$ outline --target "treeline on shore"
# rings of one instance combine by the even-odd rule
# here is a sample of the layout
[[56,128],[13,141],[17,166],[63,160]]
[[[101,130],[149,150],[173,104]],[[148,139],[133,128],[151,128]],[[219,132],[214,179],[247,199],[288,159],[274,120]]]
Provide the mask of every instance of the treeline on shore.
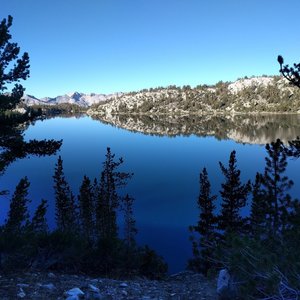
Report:
[[74,114],[78,114],[86,112],[87,108],[80,106],[76,104],[65,103],[61,103],[59,104],[55,104],[49,105],[45,104],[41,105],[34,105],[30,106],[31,109],[38,110],[41,114],[43,116],[52,116],[59,115],[66,116]]

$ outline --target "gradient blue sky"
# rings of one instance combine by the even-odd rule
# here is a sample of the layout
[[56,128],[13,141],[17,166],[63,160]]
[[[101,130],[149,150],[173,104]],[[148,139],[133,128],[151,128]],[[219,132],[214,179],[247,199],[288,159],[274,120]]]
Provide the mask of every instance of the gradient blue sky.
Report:
[[207,1],[195,0],[48,0],[0,0],[0,15],[1,19],[10,14],[15,18],[11,32],[14,41],[18,42],[22,50],[29,52],[31,63],[31,78],[24,82],[26,93],[39,97],[60,95],[71,91],[105,93],[136,90],[146,88],[173,84],[180,85],[189,84],[193,86],[204,83],[211,84],[221,80],[231,81],[244,76],[268,74],[278,74],[277,54],[282,54],[289,63],[300,61],[300,20],[299,16],[300,0],[211,0]]

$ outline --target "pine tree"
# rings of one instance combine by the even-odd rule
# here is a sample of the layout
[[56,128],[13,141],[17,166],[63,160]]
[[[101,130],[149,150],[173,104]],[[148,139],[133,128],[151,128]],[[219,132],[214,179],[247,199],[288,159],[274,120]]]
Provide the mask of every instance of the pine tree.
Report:
[[92,192],[94,196],[94,199],[97,199],[99,195],[99,186],[98,182],[96,178],[94,178],[94,180],[92,188]]
[[284,65],[284,60],[282,56],[280,54],[277,59],[279,64],[280,64],[280,72],[290,83],[299,88],[300,88],[300,63],[294,63],[293,67],[291,67],[288,65]]
[[80,190],[78,198],[79,204],[80,218],[81,228],[85,237],[89,240],[91,240],[93,236],[94,222],[94,200],[93,187],[91,186],[91,182],[89,178],[86,176],[84,176],[82,184],[80,188]]
[[112,182],[109,188],[106,187],[105,175],[103,171],[101,174],[100,183],[99,193],[96,206],[96,218],[97,234],[101,239],[105,239],[116,238],[117,236],[116,210],[117,206],[114,206],[112,202],[116,202],[117,196],[116,191]]
[[[15,82],[19,82],[21,79],[26,80],[29,76],[29,57],[27,52],[24,53],[21,58],[19,57],[20,49],[17,43],[13,43],[10,41],[12,37],[9,31],[12,24],[13,18],[9,15],[8,18],[1,21],[0,26],[0,92],[7,90],[6,85]],[[19,103],[24,91],[23,87],[19,84],[16,84],[12,91],[10,95],[4,93],[0,94],[0,113],[6,110],[15,108],[15,106]]]
[[29,223],[29,214],[27,205],[30,201],[27,199],[28,193],[28,189],[30,185],[29,181],[28,181],[27,177],[23,177],[20,181],[16,187],[15,191],[12,198],[10,202],[10,208],[8,214],[8,218],[5,227],[7,231],[16,233],[20,233]]
[[32,219],[31,226],[32,224],[32,230],[36,233],[45,233],[48,231],[48,227],[47,223],[46,216],[48,205],[46,200],[44,199],[42,199],[36,210]]
[[115,155],[111,153],[110,148],[107,148],[106,158],[103,164],[103,169],[101,173],[99,187],[98,191],[99,191],[98,197],[96,205],[96,223],[98,235],[101,239],[112,240],[118,237],[117,219],[117,210],[120,204],[120,198],[117,192],[117,188],[124,186],[129,178],[133,175],[131,174],[117,171],[119,167],[123,162],[122,158],[115,162]]
[[55,210],[56,208],[55,214],[57,226],[58,230],[65,232],[76,231],[77,227],[77,217],[75,201],[74,195],[71,191],[69,186],[64,176],[63,166],[63,162],[60,155],[55,168],[55,172],[53,177],[54,181],[55,201]]
[[285,147],[285,153],[288,155],[286,156],[291,156],[295,158],[299,158],[300,156],[300,139],[298,136],[295,140],[287,142],[289,143],[289,147]]
[[277,141],[266,145],[266,149],[268,153],[268,157],[265,158],[266,163],[263,181],[263,184],[266,190],[266,198],[268,203],[267,220],[269,230],[272,235],[277,234],[280,230],[284,228],[287,222],[288,216],[288,208],[292,205],[292,201],[290,195],[286,192],[292,187],[293,183],[288,177],[283,175],[286,169],[287,163],[286,153],[283,144],[278,138]]
[[220,162],[220,167],[222,172],[225,177],[225,183],[222,184],[222,189],[220,192],[223,201],[222,206],[221,214],[219,218],[219,229],[223,230],[227,232],[240,232],[244,230],[245,223],[243,219],[240,214],[241,208],[245,207],[247,198],[251,188],[250,182],[249,180],[246,184],[242,184],[240,178],[240,171],[241,170],[237,169],[236,152],[232,151],[230,155],[229,163],[228,168],[225,168],[223,164]]
[[133,247],[135,244],[135,235],[137,234],[137,230],[135,224],[135,220],[133,216],[133,206],[134,198],[130,197],[128,194],[124,197],[123,201],[124,221],[124,231],[125,241],[128,247]]
[[252,188],[252,199],[250,217],[250,229],[251,233],[255,236],[257,236],[261,234],[265,231],[266,222],[267,206],[267,201],[266,192],[263,187],[263,176],[259,173],[256,174],[254,185],[253,183]]
[[216,229],[217,219],[214,213],[215,207],[214,203],[217,197],[215,195],[211,196],[211,186],[209,181],[208,174],[206,168],[204,168],[200,174],[200,191],[197,203],[199,208],[200,212],[198,223],[196,226],[190,226],[189,230],[193,233],[198,233],[200,236],[199,242],[196,241],[194,236],[192,234],[191,238],[193,245],[193,252],[194,258],[189,261],[189,268],[196,270],[207,275],[208,270],[212,267],[211,258],[213,254],[215,239],[216,241]]

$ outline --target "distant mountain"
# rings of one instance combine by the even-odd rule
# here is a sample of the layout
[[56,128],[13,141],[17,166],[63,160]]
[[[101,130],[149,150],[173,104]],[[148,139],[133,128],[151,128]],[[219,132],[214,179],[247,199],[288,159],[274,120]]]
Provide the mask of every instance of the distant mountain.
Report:
[[53,98],[47,97],[39,99],[34,96],[25,94],[22,98],[25,104],[29,106],[36,105],[46,105],[69,104],[75,104],[82,107],[89,107],[94,104],[98,104],[98,103],[116,99],[118,97],[122,95],[122,93],[107,94],[94,94],[96,93],[87,94],[76,92],[65,94],[66,95],[58,96]]

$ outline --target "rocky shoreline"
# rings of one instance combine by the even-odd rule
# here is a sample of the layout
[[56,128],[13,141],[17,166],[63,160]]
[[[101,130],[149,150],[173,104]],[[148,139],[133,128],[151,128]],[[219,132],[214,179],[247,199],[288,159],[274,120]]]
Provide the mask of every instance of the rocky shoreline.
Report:
[[118,280],[106,278],[90,277],[82,275],[74,275],[32,272],[6,275],[2,274],[0,278],[0,295],[1,300],[20,299],[66,299],[70,300],[83,299],[119,300],[123,299],[142,300],[162,300],[166,299],[179,300],[192,299],[190,300],[213,299],[217,299],[215,283],[208,280],[203,275],[186,271],[177,274],[171,275],[162,280],[151,280],[144,278],[137,277],[133,279],[125,280]]

